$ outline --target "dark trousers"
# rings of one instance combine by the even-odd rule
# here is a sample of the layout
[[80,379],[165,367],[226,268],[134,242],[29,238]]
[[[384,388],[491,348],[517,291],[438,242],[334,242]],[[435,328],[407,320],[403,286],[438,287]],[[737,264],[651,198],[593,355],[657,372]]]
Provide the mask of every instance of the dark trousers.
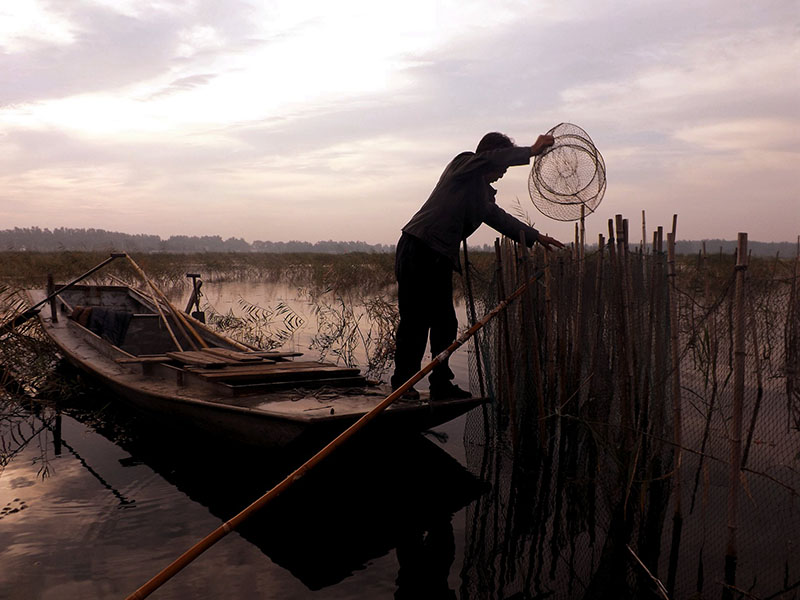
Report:
[[[409,234],[403,233],[398,243],[396,252],[395,271],[398,283],[398,306],[400,319],[396,335],[395,372],[391,379],[392,388],[397,388],[420,370],[429,334],[432,357],[446,349],[457,337],[458,324],[453,303],[453,267],[448,258],[432,250],[420,240]],[[432,370],[428,380],[432,387],[449,382],[455,377],[446,360]]]

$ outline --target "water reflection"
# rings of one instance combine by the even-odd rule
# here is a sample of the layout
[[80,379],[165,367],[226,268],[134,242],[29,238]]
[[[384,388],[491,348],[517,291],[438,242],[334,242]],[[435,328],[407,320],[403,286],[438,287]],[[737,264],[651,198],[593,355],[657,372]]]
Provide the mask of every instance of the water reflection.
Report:
[[[42,481],[30,482],[27,504],[42,511],[32,525],[39,528],[44,517],[92,522],[81,542],[59,552],[59,562],[45,566],[46,587],[37,590],[22,582],[34,574],[8,573],[0,577],[0,597],[43,598],[47,590],[97,578],[91,597],[117,597],[133,591],[204,534],[242,510],[305,459],[313,448],[295,448],[287,452],[268,452],[224,443],[189,432],[166,430],[142,416],[117,406],[110,397],[83,397],[58,413],[20,415],[32,432],[45,433],[44,448],[62,447],[62,457],[49,456],[51,489],[76,463],[83,474],[83,491],[77,493],[68,477],[56,500],[41,491]],[[203,571],[214,570],[221,581],[231,581],[235,567],[267,571],[272,583],[258,583],[255,589],[230,590],[226,597],[272,597],[270,590],[295,589],[282,597],[305,597],[270,565],[278,565],[308,590],[337,589],[336,597],[361,597],[346,580],[381,563],[376,574],[384,591],[399,598],[420,597],[419,590],[439,588],[452,597],[448,580],[454,559],[452,516],[483,491],[478,481],[435,442],[423,436],[373,439],[368,434],[357,437],[241,527],[235,535],[270,559],[262,564],[248,551],[245,565],[229,566],[238,559],[225,539],[164,587],[164,597],[191,598]],[[47,553],[46,546],[66,544],[56,533],[11,530],[6,541],[10,552],[37,557]],[[204,519],[200,535],[187,531],[186,502],[205,507],[216,519]],[[102,573],[82,566],[87,554],[103,557]],[[131,543],[158,554],[157,559],[134,563],[141,553],[132,551]],[[82,425],[112,444],[88,444]],[[26,547],[20,540],[40,536],[39,548]],[[115,572],[105,568],[125,562],[126,566]],[[170,485],[171,491],[157,482],[155,475]],[[89,488],[96,490],[88,500],[84,491]],[[2,595],[12,589],[23,595]]]

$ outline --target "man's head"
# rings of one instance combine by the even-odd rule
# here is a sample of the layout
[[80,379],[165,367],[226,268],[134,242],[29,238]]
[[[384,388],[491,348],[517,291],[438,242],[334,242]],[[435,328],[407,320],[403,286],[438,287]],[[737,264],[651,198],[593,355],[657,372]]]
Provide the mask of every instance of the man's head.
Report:
[[[507,148],[515,146],[513,140],[506,135],[498,132],[490,132],[483,136],[476,149],[476,153],[480,153],[486,151]],[[492,183],[502,178],[507,169],[503,168],[486,173],[485,178],[488,183]]]
[[513,140],[506,135],[498,132],[490,132],[483,136],[476,149],[476,154],[485,151],[513,147],[514,145]]

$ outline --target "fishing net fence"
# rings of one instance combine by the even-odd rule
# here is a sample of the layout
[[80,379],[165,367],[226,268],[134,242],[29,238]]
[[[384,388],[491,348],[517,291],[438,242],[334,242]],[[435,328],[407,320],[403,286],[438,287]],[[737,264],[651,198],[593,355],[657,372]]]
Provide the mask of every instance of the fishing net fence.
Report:
[[741,257],[704,253],[675,260],[671,244],[654,235],[653,248],[631,248],[623,237],[611,237],[589,252],[576,246],[571,255],[533,252],[506,239],[496,245],[496,265],[491,276],[468,270],[467,310],[481,315],[538,273],[542,276],[477,336],[471,355],[470,382],[473,393],[486,393],[493,401],[469,416],[464,435],[469,469],[491,484],[491,490],[468,508],[461,598],[800,598],[800,298],[798,292],[798,259],[748,259],[740,244]]

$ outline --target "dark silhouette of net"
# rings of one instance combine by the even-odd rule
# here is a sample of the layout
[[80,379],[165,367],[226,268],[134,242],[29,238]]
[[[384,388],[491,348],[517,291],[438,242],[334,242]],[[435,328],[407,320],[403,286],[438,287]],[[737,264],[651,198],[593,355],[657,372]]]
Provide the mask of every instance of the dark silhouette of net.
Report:
[[587,133],[578,126],[568,123],[561,123],[547,132],[555,138],[553,145],[540,155],[534,157],[529,179],[529,191],[531,199],[538,210],[545,215],[556,220],[567,221],[576,220],[595,211],[602,200],[606,189],[606,170],[604,160]]

